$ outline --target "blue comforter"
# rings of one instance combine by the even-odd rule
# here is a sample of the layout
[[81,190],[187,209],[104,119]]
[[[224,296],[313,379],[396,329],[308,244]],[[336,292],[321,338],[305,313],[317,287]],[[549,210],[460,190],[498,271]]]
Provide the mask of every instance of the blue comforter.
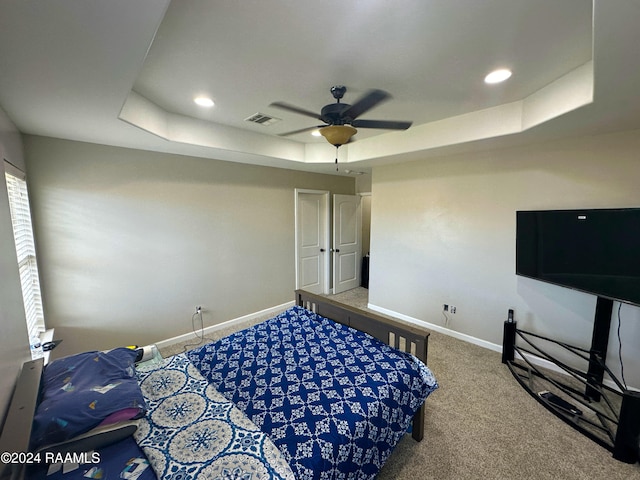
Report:
[[300,307],[293,307],[270,320],[187,353],[188,358],[217,390],[230,400],[267,434],[283,454],[297,479],[373,479],[400,439],[411,425],[412,418],[427,396],[439,386],[429,369],[415,357],[392,348],[368,335],[319,316]]

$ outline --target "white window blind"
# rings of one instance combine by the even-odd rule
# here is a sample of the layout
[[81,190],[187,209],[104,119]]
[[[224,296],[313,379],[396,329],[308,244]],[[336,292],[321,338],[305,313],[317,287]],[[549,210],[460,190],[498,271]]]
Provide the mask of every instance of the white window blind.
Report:
[[20,277],[29,338],[36,336],[45,331],[45,326],[35,248],[27,186],[24,174],[10,164],[5,162],[5,176],[14,235]]

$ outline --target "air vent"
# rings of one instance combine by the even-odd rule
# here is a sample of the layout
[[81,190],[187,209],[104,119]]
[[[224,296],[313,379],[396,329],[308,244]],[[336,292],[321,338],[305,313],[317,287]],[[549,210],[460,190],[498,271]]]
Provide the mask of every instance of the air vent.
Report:
[[281,120],[281,119],[260,113],[256,113],[244,120],[246,121],[259,124],[264,126],[268,126],[273,124]]

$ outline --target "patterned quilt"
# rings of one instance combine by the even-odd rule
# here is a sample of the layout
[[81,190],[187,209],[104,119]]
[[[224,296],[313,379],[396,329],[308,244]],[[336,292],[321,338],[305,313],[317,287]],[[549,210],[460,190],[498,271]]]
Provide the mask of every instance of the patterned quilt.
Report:
[[410,427],[413,416],[429,394],[437,388],[437,382],[427,367],[414,356],[399,351],[361,332],[339,324],[296,306],[270,320],[185,354],[214,387],[239,408],[270,437],[289,463],[297,479],[373,479],[400,439]]
[[139,427],[134,436],[160,479],[173,480],[192,478],[214,480],[295,480],[286,461],[267,436],[228,400],[215,390],[182,353],[152,367],[139,367],[137,373],[139,382],[149,408],[146,417],[140,421]]

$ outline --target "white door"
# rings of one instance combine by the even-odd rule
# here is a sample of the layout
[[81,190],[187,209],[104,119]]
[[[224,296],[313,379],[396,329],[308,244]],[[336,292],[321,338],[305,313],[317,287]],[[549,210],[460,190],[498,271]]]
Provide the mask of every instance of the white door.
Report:
[[333,290],[335,294],[360,286],[361,250],[361,219],[360,196],[350,195],[336,195],[333,200]]
[[295,230],[296,240],[296,288],[319,294],[329,293],[328,283],[329,277],[327,273],[329,266],[329,255],[328,251],[329,235],[328,231],[329,223],[328,217],[329,211],[329,192],[324,192],[296,190],[296,225]]

